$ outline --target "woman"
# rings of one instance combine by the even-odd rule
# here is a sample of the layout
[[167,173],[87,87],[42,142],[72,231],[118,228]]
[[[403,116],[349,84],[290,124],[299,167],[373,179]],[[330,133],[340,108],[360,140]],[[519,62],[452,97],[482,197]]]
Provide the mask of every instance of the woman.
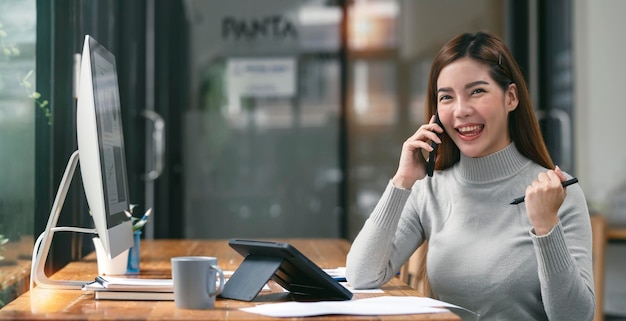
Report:
[[[593,286],[590,219],[584,195],[579,185],[572,185],[565,190],[561,183],[571,177],[553,165],[544,143],[534,115],[531,99],[522,74],[510,51],[500,39],[487,33],[461,34],[447,43],[436,56],[431,67],[427,96],[427,115],[431,122],[422,126],[403,144],[397,172],[390,181],[377,205],[353,243],[347,258],[347,280],[354,288],[376,288],[388,282],[423,241],[428,241],[427,273],[433,295],[438,299],[461,306],[479,314],[481,320],[592,320],[595,302]],[[426,176],[426,161],[422,152],[432,152],[431,140],[438,144],[435,172],[432,177]],[[512,199],[525,195],[525,203],[510,205]],[[434,120],[437,112],[441,126]]]

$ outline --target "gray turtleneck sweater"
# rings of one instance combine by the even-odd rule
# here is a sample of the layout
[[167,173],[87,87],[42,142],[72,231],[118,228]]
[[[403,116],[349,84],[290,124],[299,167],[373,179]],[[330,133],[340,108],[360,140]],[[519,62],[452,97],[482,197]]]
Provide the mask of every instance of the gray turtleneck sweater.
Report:
[[[377,205],[353,243],[347,258],[347,281],[356,288],[376,288],[389,281],[423,241],[428,240],[427,273],[435,298],[466,308],[479,314],[481,320],[592,320],[595,306],[592,269],[592,245],[589,213],[584,195],[578,183],[567,188],[567,195],[558,213],[560,222],[547,235],[537,236],[533,233],[524,204],[509,205],[514,198],[524,195],[527,186],[545,169],[526,158],[512,144],[503,150],[483,158],[470,158],[462,155],[460,161],[452,167],[416,182],[411,190],[399,189],[389,183]],[[464,320],[474,320],[475,316],[464,316]]]

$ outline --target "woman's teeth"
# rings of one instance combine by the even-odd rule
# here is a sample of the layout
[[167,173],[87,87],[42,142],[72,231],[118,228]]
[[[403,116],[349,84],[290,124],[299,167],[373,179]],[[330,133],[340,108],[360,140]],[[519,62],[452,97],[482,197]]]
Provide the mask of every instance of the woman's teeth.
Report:
[[481,131],[484,126],[485,125],[472,125],[470,126],[466,126],[457,128],[457,131],[461,134],[465,136],[472,136],[477,135]]

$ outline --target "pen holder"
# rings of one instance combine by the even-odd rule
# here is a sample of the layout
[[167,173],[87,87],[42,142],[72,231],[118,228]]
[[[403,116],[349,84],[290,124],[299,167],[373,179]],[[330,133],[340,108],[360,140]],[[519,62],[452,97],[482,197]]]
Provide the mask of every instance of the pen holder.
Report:
[[140,241],[141,231],[134,231],[133,236],[134,242],[132,247],[129,250],[128,254],[128,258],[127,269],[126,274],[138,274],[140,269]]

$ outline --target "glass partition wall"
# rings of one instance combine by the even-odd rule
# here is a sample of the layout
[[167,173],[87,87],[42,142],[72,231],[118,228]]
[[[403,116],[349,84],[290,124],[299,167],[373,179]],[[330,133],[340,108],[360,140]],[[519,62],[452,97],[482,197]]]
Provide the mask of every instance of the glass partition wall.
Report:
[[189,46],[185,58],[188,64],[187,104],[178,108],[183,115],[180,121],[182,148],[182,236],[190,238],[268,237],[343,237],[352,239],[360,229],[395,170],[402,142],[423,122],[424,93],[430,60],[445,41],[459,32],[486,30],[503,36],[504,0],[460,1],[402,1],[398,0],[306,1],[275,0],[218,2],[190,0],[183,1]]
[[340,237],[341,221],[345,214],[340,200],[343,171],[340,164],[341,99],[340,94],[340,37],[342,12],[339,6],[322,4],[318,1],[265,0],[217,2],[207,1],[185,1],[186,18],[189,24],[190,104],[182,109],[183,119],[184,234],[186,238]]

